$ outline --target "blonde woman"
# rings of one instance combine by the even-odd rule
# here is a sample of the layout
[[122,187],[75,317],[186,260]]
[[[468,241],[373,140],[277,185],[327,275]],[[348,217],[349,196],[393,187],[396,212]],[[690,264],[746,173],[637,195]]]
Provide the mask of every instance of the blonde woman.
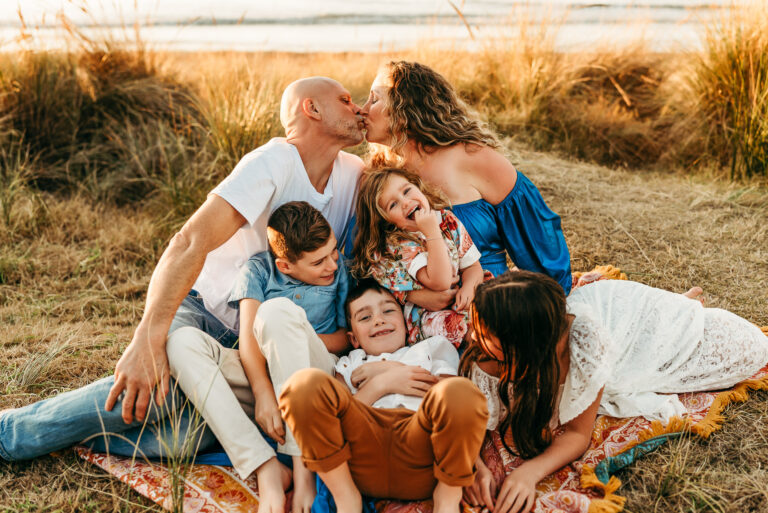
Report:
[[[441,75],[427,66],[415,62],[393,61],[383,67],[372,84],[369,99],[362,109],[366,122],[368,143],[376,143],[370,160],[373,166],[396,162],[419,175],[427,183],[441,190],[453,206],[453,213],[465,226],[481,253],[481,266],[496,276],[507,270],[506,254],[518,268],[547,274],[558,282],[567,294],[571,287],[570,256],[561,227],[560,217],[548,207],[533,183],[513,166],[501,152],[499,140],[459,98],[451,84]],[[419,305],[422,298],[411,292],[409,299]]]

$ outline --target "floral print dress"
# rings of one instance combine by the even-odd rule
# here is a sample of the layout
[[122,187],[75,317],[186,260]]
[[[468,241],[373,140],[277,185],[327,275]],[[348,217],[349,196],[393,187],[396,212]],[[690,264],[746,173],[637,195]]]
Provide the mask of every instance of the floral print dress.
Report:
[[[373,266],[372,275],[381,285],[390,290],[403,306],[408,334],[408,345],[433,336],[444,336],[458,348],[467,332],[468,326],[468,311],[459,311],[452,307],[448,310],[430,311],[405,300],[406,292],[427,288],[415,278],[418,271],[427,265],[428,254],[425,237],[419,232],[415,232],[419,241],[402,238],[388,244],[388,258],[381,258]],[[449,253],[455,275],[479,260],[481,255],[464,226],[449,210],[440,210],[433,213],[440,217],[440,228]]]

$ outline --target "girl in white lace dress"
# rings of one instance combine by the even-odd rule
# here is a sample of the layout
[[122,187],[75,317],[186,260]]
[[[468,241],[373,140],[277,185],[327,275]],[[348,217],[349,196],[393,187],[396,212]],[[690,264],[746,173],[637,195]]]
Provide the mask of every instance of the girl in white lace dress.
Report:
[[[725,310],[704,307],[700,302],[678,294],[627,281],[603,280],[574,290],[566,301],[562,288],[548,276],[527,272],[510,272],[478,286],[472,308],[473,344],[462,359],[461,373],[470,376],[488,398],[489,428],[511,436],[515,452],[527,460],[496,486],[479,457],[477,462],[478,476],[473,487],[464,492],[469,503],[493,507],[494,513],[527,512],[533,507],[536,482],[581,456],[587,448],[598,412],[620,417],[639,416],[663,420],[687,413],[676,393],[726,388],[751,377],[768,362],[768,338],[755,325]],[[492,500],[498,487],[498,498]]]

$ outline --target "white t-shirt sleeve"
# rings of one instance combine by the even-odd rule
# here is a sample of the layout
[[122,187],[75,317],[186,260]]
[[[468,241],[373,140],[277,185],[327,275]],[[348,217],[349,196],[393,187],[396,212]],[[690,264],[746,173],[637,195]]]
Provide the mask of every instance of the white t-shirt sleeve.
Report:
[[295,162],[294,156],[286,151],[267,151],[261,147],[244,156],[229,175],[215,188],[210,192],[225,200],[246,219],[249,225],[253,226],[259,218],[265,214],[269,215],[273,198],[281,197]]

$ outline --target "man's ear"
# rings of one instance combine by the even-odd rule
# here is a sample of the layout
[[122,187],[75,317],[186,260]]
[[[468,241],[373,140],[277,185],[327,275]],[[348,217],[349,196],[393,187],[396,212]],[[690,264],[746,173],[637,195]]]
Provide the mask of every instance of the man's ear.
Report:
[[346,334],[348,340],[351,345],[356,349],[360,347],[359,341],[357,339],[352,331],[347,331]]
[[293,267],[291,263],[285,259],[279,257],[275,259],[275,264],[277,268],[281,273],[286,274],[292,271]]
[[319,111],[318,107],[314,99],[310,98],[306,98],[301,102],[302,110],[306,116],[312,119],[320,120],[322,116]]

